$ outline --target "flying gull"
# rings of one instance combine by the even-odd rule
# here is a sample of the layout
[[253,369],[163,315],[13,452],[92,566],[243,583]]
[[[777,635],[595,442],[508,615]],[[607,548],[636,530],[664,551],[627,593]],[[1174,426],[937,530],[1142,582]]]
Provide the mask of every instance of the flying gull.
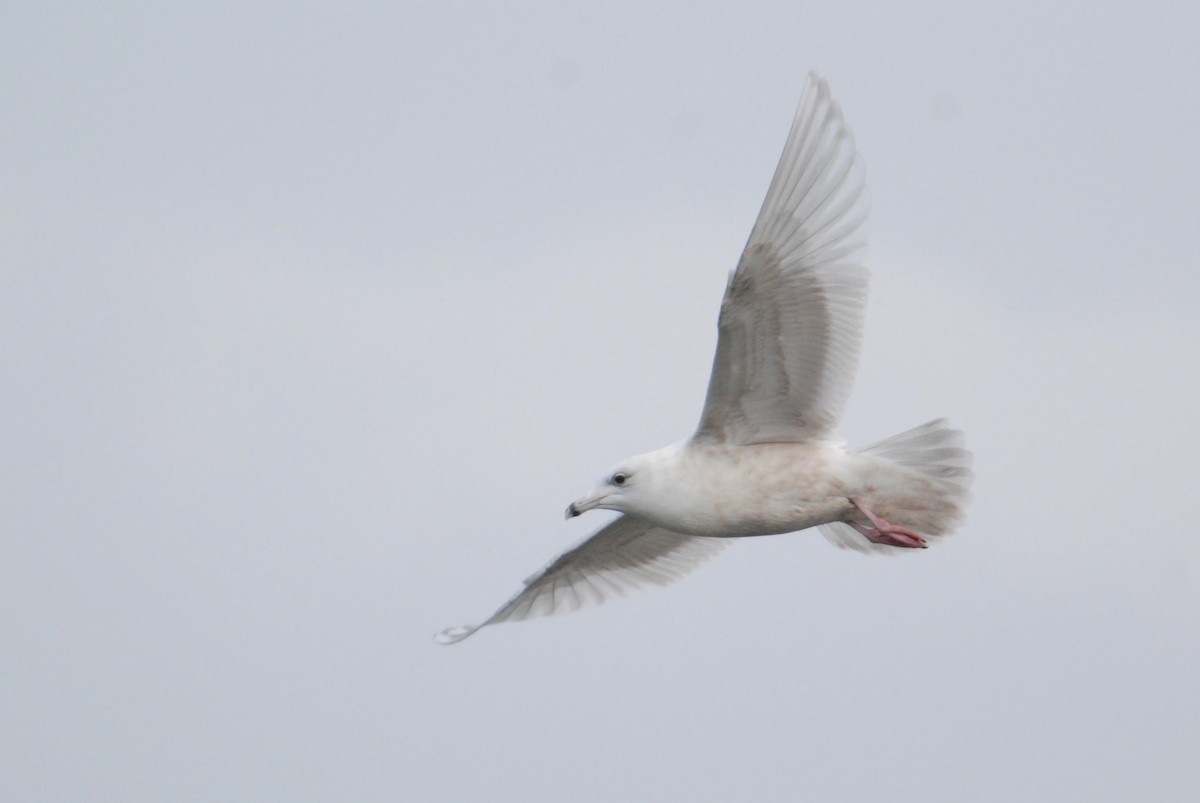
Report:
[[666,585],[688,573],[735,538],[787,533],[817,526],[837,546],[875,553],[927,547],[929,538],[951,533],[962,520],[972,475],[962,436],[941,418],[863,449],[846,450],[831,438],[852,386],[860,346],[868,280],[864,264],[866,204],[864,174],[851,134],[824,80],[812,73],[808,79],[776,172],[737,268],[731,273],[720,309],[718,345],[699,427],[689,439],[625,460],[608,472],[591,493],[567,506],[567,518],[598,508],[621,512],[617,518],[525,580],[523,589],[480,625],[449,628],[434,638],[442,644],[457,643],[483,626],[578,609],[647,584]]

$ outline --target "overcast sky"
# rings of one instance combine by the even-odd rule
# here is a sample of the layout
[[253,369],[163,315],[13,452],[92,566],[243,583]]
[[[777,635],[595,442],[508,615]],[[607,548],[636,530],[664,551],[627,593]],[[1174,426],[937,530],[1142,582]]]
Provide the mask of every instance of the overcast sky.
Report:
[[[998,3],[336,3],[323,10],[290,3],[6,3],[0,23],[0,699],[0,797],[5,800],[1186,801],[1200,799],[1200,561],[1195,482],[1200,474],[1200,270],[1200,16],[1187,4],[1008,2]],[[430,641],[440,628],[484,619],[550,557],[606,521],[600,512],[564,524],[561,512],[618,459],[688,436],[698,417],[715,340],[718,301],[762,200],[809,69],[824,74],[856,135],[872,191],[871,294],[862,364],[841,435],[862,445],[944,414],[966,431],[979,476],[967,526],[929,551],[882,559],[836,550],[814,531],[738,543],[686,581],[576,614],[490,628],[452,649]]]

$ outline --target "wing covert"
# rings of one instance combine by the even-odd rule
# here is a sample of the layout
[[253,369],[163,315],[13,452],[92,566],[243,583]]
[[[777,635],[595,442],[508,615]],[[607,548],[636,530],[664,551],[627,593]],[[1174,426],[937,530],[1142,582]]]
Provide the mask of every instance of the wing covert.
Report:
[[795,442],[827,436],[835,426],[850,391],[858,358],[868,279],[863,262],[867,205],[863,170],[850,132],[823,79],[811,74],[768,193],[736,270],[731,275],[720,310],[718,343],[708,393],[695,439],[732,443]]

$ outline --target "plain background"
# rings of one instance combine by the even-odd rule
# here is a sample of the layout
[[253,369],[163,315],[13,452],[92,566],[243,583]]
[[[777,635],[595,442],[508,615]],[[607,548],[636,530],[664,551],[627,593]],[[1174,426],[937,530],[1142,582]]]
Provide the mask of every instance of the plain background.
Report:
[[[1200,546],[1196,523],[1200,173],[1200,18],[1189,3],[336,3],[9,3],[0,17],[0,467],[0,795],[4,800],[1185,801],[1200,799]],[[965,430],[977,460],[976,495],[965,530],[924,553],[877,559],[832,549],[815,531],[736,544],[685,582],[573,615],[487,629],[453,649],[430,642],[439,628],[484,619],[537,567],[605,521],[602,513],[564,524],[561,512],[617,460],[689,435],[706,387],[720,293],[758,210],[809,69],[823,72],[855,132],[872,191],[872,292],[863,358],[842,435],[860,445],[944,414]]]

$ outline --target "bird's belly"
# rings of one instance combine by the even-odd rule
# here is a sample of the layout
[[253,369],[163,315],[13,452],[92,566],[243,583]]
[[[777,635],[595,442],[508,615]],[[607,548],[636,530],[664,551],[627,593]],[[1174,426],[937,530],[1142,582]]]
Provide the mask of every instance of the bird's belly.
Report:
[[715,512],[708,525],[708,535],[728,537],[745,537],[788,533],[835,521],[844,520],[851,516],[853,507],[844,495],[817,500],[811,499],[760,499],[758,504],[742,509],[733,508]]
[[803,496],[793,493],[775,495],[759,493],[732,497],[713,497],[707,504],[695,506],[685,515],[658,523],[670,529],[691,534],[720,537],[746,537],[778,534],[792,532],[835,521],[842,521],[854,517],[854,508],[845,494],[833,493],[817,497],[810,495]]

